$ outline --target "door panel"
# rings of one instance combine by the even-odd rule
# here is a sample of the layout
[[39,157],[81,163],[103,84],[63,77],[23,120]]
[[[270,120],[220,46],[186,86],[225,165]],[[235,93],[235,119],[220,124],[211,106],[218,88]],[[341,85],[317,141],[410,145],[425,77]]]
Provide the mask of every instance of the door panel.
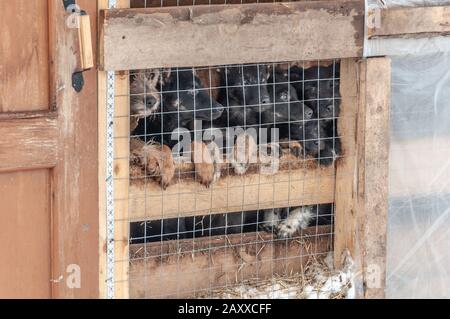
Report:
[[[72,87],[72,74],[80,69],[80,49],[77,29],[69,28],[66,23],[69,16],[60,0],[0,0],[0,214],[0,297],[53,298],[98,298],[99,271],[98,262],[98,157],[97,136],[97,73],[95,69],[83,73],[85,84],[83,90],[78,94]],[[95,49],[95,39],[97,19],[97,0],[77,0],[79,6],[91,16],[92,40]],[[79,265],[81,287],[66,285],[68,265]]]
[[0,233],[0,298],[51,298],[51,236],[50,181],[49,170],[36,170],[4,174],[0,174],[0,203],[1,207],[0,222],[2,229]]
[[47,0],[0,0],[0,62],[0,112],[14,112],[48,110],[50,105],[49,96],[50,81],[49,76],[49,4]]

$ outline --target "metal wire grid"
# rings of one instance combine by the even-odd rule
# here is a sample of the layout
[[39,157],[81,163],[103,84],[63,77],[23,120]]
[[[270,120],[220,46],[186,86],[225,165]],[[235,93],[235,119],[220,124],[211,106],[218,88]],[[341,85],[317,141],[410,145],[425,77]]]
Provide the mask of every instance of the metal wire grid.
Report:
[[[196,236],[195,233],[199,232],[193,230],[184,232],[179,229],[175,232],[162,234],[163,236],[148,233],[148,228],[149,227],[144,227],[144,235],[141,237],[133,238],[133,240],[144,240],[148,242],[152,241],[161,242],[161,254],[156,255],[152,255],[145,251],[144,257],[142,259],[146,264],[146,261],[152,258],[158,258],[163,259],[170,256],[174,256],[178,253],[162,253],[164,243],[164,239],[170,238],[175,239],[182,237],[192,238],[193,244],[193,248],[191,251],[187,251],[184,253],[201,253],[199,252],[207,253],[211,251],[213,247],[204,248],[195,250],[195,244]],[[254,223],[248,223],[242,222],[242,227],[258,232],[258,221]],[[281,241],[276,239],[272,239],[270,240],[260,240],[250,245],[256,245],[256,248],[261,247],[270,242]],[[305,256],[289,256],[286,248],[285,257],[278,258],[277,262],[286,262],[290,259],[294,259],[300,257],[307,257]],[[213,249],[219,249],[230,250],[234,247],[230,247],[229,243],[224,242],[224,244],[219,246],[215,245]],[[318,73],[317,79],[311,80],[297,81],[297,83],[301,83],[303,87],[309,81],[318,81],[323,80]],[[330,219],[332,224],[333,215],[332,212],[323,216],[319,216],[318,208],[315,216]],[[227,89],[227,85],[223,86],[218,86],[206,88],[205,90],[211,91],[215,89]],[[211,227],[208,229],[203,229],[204,234],[212,231],[218,231],[217,227]],[[145,174],[145,176],[141,177],[145,184],[150,183],[149,178],[152,177]],[[152,197],[158,197],[162,194],[156,194],[146,193],[144,199]],[[178,222],[185,217],[184,216],[189,215],[190,212],[183,211],[183,214],[177,217]],[[301,234],[293,239],[313,238],[316,236],[307,235],[306,237]],[[145,135],[131,136],[134,138],[142,138],[146,141],[148,141],[149,136]],[[261,202],[272,202],[274,206],[277,206],[276,202],[273,198],[272,201],[264,199],[260,199]],[[164,210],[161,213],[161,220],[155,222],[158,223],[169,217],[164,215]],[[179,188],[179,194],[189,194],[189,191]],[[339,96],[333,92],[333,101],[339,101]],[[193,217],[203,221],[205,218],[211,218],[211,214],[210,216]],[[326,80],[339,81],[339,78],[334,76],[331,78],[326,78]],[[319,218],[316,218],[315,226],[317,230],[319,226]],[[244,243],[243,237],[242,238],[240,246],[244,247],[249,244]],[[333,235],[333,232],[319,235],[324,236]],[[174,239],[173,243],[177,246],[179,245],[179,241]],[[244,222],[244,214],[247,212],[240,212],[242,219]],[[237,280],[243,282],[247,279],[243,277]],[[282,82],[280,83],[287,84],[292,84],[292,81]],[[194,287],[193,289],[193,293],[200,293]],[[333,63],[333,69],[336,69],[336,60]],[[231,283],[221,287],[225,288],[232,285]],[[139,257],[132,259],[133,262],[139,260]],[[179,207],[181,212],[182,203],[179,202]],[[260,182],[255,184],[259,186],[264,185]],[[182,179],[181,173],[179,173],[178,178]],[[130,280],[139,280],[139,278],[133,278]],[[176,92],[169,92],[179,94],[180,90]],[[161,267],[165,266],[161,260]],[[275,70],[276,66],[274,63],[273,70]],[[304,193],[301,195],[305,196],[308,195]],[[259,276],[256,272],[256,279]],[[216,286],[214,288],[216,289],[221,288]],[[186,291],[181,292],[185,295]],[[167,92],[161,92],[162,95]],[[133,76],[132,72],[129,76]],[[239,106],[244,108],[247,106]],[[308,159],[305,161],[312,160],[313,159]],[[177,223],[178,227],[181,223]],[[317,71],[320,72],[320,67]],[[309,195],[314,196],[314,193]],[[314,239],[317,243],[317,238]],[[319,97],[317,101],[321,100]],[[196,196],[196,194],[192,194],[191,195]],[[143,247],[146,249],[147,245]],[[149,225],[144,223],[145,226]],[[213,287],[210,288],[211,292]],[[180,292],[175,295],[181,294]],[[181,70],[177,70],[178,73]],[[333,118],[339,118],[337,116]],[[214,185],[210,186],[214,188]],[[195,213],[195,210],[191,212]],[[242,236],[244,236],[243,232]],[[190,235],[192,236],[185,236]]]
[[[207,247],[199,248],[197,246],[198,237],[195,230],[181,231],[179,222],[191,213],[193,217],[195,226],[196,220],[203,221],[205,218],[211,220],[213,214],[202,216],[194,216],[196,211],[189,212],[182,209],[183,203],[181,203],[178,196],[178,210],[184,213],[177,216],[166,216],[164,213],[164,206],[162,207],[160,220],[151,222],[152,223],[163,223],[163,221],[174,217],[177,222],[177,230],[171,233],[159,234],[150,233],[148,226],[149,222],[142,222],[144,231],[143,236],[136,236],[131,239],[132,233],[130,236],[130,242],[135,241],[152,242],[153,248],[159,241],[160,247],[159,253],[154,253],[155,250],[148,249],[148,244],[143,245],[144,252],[139,255],[130,256],[129,262],[143,261],[145,266],[144,277],[148,277],[150,260],[159,260],[159,264],[162,269],[165,265],[164,260],[170,257],[176,257],[176,261],[177,271],[179,271],[181,254],[179,253],[181,248],[187,241],[191,241],[192,245],[192,249],[184,250],[184,254],[193,254],[203,253],[209,255],[210,261],[208,279],[214,270],[214,265],[212,259],[212,250],[223,249],[226,255],[232,255],[237,247],[243,249],[247,246],[255,246],[255,250],[258,251],[267,245],[276,242],[286,242],[286,239],[277,239],[274,235],[269,239],[259,238],[255,241],[247,244],[244,239],[246,233],[240,232],[240,241],[236,244],[231,244],[225,235],[221,244],[212,246],[211,241]],[[332,81],[333,85],[333,92],[332,97],[322,98],[320,94],[320,89],[317,91],[317,98],[307,100],[301,99],[302,102],[318,102],[331,99],[334,107],[340,101],[339,92],[335,92],[335,87],[339,87],[338,61],[333,61],[332,66],[332,77],[323,77],[321,74],[321,67],[317,67],[317,76],[309,78],[305,75],[305,68],[302,68],[302,78],[299,80],[292,80],[288,71],[288,80],[279,82],[272,83],[272,85],[288,85],[288,90],[292,90],[290,85],[295,84],[300,85],[303,92],[309,82],[317,82],[317,87],[320,87],[320,81]],[[211,296],[213,290],[224,289],[246,281],[250,279],[240,272],[233,280],[227,280],[225,284],[221,286],[210,283],[209,287],[199,289],[194,285],[189,291],[176,289],[178,290],[170,296],[174,297],[183,296],[190,293],[194,296],[201,294]],[[322,218],[328,219],[331,225],[333,224],[333,208],[326,214],[320,215],[318,206],[315,207],[315,218],[313,226],[316,230],[315,234],[305,235],[302,230],[299,235],[289,240],[294,241],[308,239],[313,240],[316,248],[320,236],[328,237],[334,235],[333,231],[319,234],[319,220]],[[331,250],[323,253],[311,252],[304,254],[293,255],[288,253],[288,245],[286,245],[284,254],[278,252],[278,257],[273,261],[277,263],[284,263],[286,267],[285,275],[289,275],[287,264],[290,260],[295,260],[299,258],[314,256],[318,258],[325,257]],[[218,85],[212,85],[212,77],[211,72],[213,68],[195,68],[196,72],[203,70],[209,72],[209,85],[200,88],[194,87],[194,90],[204,91],[210,95],[217,90],[228,90],[234,86],[228,84],[228,78],[225,83],[221,83]],[[245,223],[245,216],[248,212],[243,211],[234,213],[241,215],[241,226],[246,229],[257,233],[260,232],[258,218],[260,211],[252,212],[257,215],[256,222]],[[139,138],[147,143],[159,134],[153,133],[150,134],[140,134],[129,136],[132,138]],[[164,98],[164,94],[177,94],[177,96],[187,90],[179,90],[165,91],[160,88],[161,100],[161,105],[160,110],[163,108]],[[146,169],[143,176],[139,176],[139,180],[143,181],[145,189],[149,183],[153,183],[151,174],[147,174]],[[176,184],[178,194],[197,196],[197,194],[184,189],[178,184]],[[272,199],[258,198],[258,202],[263,203],[273,203],[274,208],[278,205],[275,199],[275,190]],[[164,192],[161,188],[161,194],[145,192],[145,198],[143,198],[147,207],[147,199],[152,197],[159,198]],[[141,298],[153,297],[158,297],[158,293],[150,290],[155,287],[150,287]],[[337,132],[334,126],[340,114],[333,114],[332,117],[323,118],[322,120],[333,120],[333,131]],[[179,68],[170,72],[176,72],[178,80],[180,72],[192,72],[193,68]],[[273,75],[275,77],[275,70],[281,65],[286,66],[290,63],[271,63]],[[202,230],[204,234],[222,229],[219,227],[211,226]],[[318,159],[303,157],[303,169],[308,168],[308,162]],[[158,6],[155,1],[150,1],[144,0],[145,7]],[[260,280],[260,275],[258,272],[258,260],[256,260],[256,272],[252,279]],[[331,137],[319,138],[319,142],[331,139],[334,146],[336,135]],[[245,187],[254,186],[263,186],[264,184],[259,178],[257,183],[244,186],[245,193]],[[145,281],[145,278],[134,278],[131,273],[129,281]],[[303,197],[314,196],[314,194],[306,194],[303,189],[298,191]],[[244,105],[233,106],[244,110],[248,107],[261,105]],[[165,250],[168,242],[175,248],[172,252]],[[108,228],[109,234],[114,233],[114,228],[109,223],[108,218]],[[243,65],[236,65],[232,66],[218,66],[218,68],[224,68],[243,67]],[[114,285],[109,285],[109,295],[113,297],[113,293]],[[185,177],[182,172],[178,172],[176,178],[181,180]],[[109,268],[108,278],[113,278],[114,271]],[[248,124],[246,128],[252,127],[259,128],[260,124]],[[184,111],[171,112],[176,116],[179,122],[179,115]],[[271,124],[287,124],[291,121],[283,122],[278,122],[274,120]],[[113,252],[108,251],[108,258],[114,258]],[[226,167],[226,174],[232,174],[230,167]],[[156,111],[153,116],[163,115],[161,111]],[[299,181],[301,182],[306,180],[293,180],[289,175],[289,182]],[[130,81],[137,72],[130,72]],[[169,3],[160,1],[160,6],[164,6]],[[291,171],[291,162],[287,162],[289,166],[286,170]],[[259,68],[267,64],[253,64]],[[272,263],[272,276],[276,275]],[[262,82],[258,74],[258,86]],[[227,186],[227,197],[231,195]],[[124,158],[116,157],[113,160],[121,160]],[[205,271],[202,269],[198,269],[198,274]],[[324,176],[319,174],[316,178],[320,179]],[[192,276],[197,275],[196,271],[192,271]],[[130,180],[131,184],[135,178],[131,176]],[[274,246],[272,246],[272,256],[274,256]],[[148,129],[147,124],[145,124],[145,133]],[[177,1],[175,5],[180,5],[181,1]],[[128,99],[130,100],[133,94],[129,94]],[[121,260],[116,260],[116,262],[128,262]],[[272,183],[276,183],[274,175]],[[211,190],[216,186],[212,183]],[[130,219],[126,222],[136,222]],[[194,176],[196,180],[195,172],[191,172]],[[162,276],[160,283],[164,283]],[[132,199],[129,193],[129,198],[124,200]],[[165,241],[169,238],[173,239],[170,241]],[[226,151],[226,146],[221,150]],[[160,70],[163,73],[168,70]],[[167,116],[170,112],[164,112]],[[303,144],[308,140],[302,140]],[[129,115],[130,121],[133,116]],[[192,4],[200,3],[194,1]],[[248,64],[244,66],[251,66],[252,64]],[[272,101],[273,105],[278,103]],[[116,98],[123,97],[116,95]],[[114,138],[124,138],[117,136]],[[142,92],[143,95],[148,92]],[[190,132],[196,132],[195,129]],[[228,126],[232,123],[228,122]],[[123,220],[119,221],[115,222],[123,222]],[[224,1],[225,5],[228,2]],[[244,203],[241,204],[244,208]],[[161,232],[163,227],[160,227]]]

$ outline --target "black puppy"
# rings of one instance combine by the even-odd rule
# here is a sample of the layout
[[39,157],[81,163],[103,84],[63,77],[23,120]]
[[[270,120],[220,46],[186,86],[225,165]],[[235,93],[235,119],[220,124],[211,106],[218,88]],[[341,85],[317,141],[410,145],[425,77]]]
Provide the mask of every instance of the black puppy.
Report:
[[304,91],[304,98],[305,102],[314,112],[314,118],[325,119],[331,122],[333,120],[339,117],[340,109],[339,86],[339,82],[331,80],[320,80],[318,81],[314,80],[305,82]]
[[305,123],[313,117],[313,111],[307,106],[304,103],[300,102],[295,88],[290,84],[287,71],[276,69],[270,78],[268,88],[270,94],[273,101],[273,107],[263,113],[262,123],[265,128],[279,128],[279,133],[280,145],[283,147],[289,147],[293,153],[299,156],[302,148],[298,141],[292,141],[291,131],[294,133],[294,137],[298,137],[299,132],[303,132]]
[[219,94],[219,101],[223,106],[228,106],[227,110],[218,121],[223,127],[228,126],[242,126],[255,125],[259,124],[260,118],[260,113],[270,108],[271,102],[267,86],[267,81],[270,75],[270,67],[266,65],[245,65],[241,66],[232,66],[219,69],[221,77],[221,86],[224,87]]
[[162,87],[162,102],[161,104],[162,112],[152,119],[149,118],[140,122],[138,127],[135,131],[137,135],[146,136],[148,140],[153,140],[171,147],[178,143],[178,139],[172,140],[172,133],[179,128],[187,128],[191,122],[198,118],[198,120],[211,121],[217,119],[222,115],[224,108],[221,104],[211,98],[207,91],[203,87],[201,82],[191,69],[187,70],[181,70],[177,72],[173,71]]
[[291,67],[290,72],[290,78],[295,88],[300,99],[304,101],[306,105],[314,110],[314,118],[327,119],[331,120],[338,117],[340,112],[339,75],[339,64],[326,67],[319,66],[303,69],[297,66]]
[[313,118],[313,110],[309,107],[300,101],[295,88],[289,83],[288,74],[282,70],[276,70],[269,80],[268,90],[273,103],[271,108],[267,108],[264,115],[262,124],[272,123],[274,120],[279,123],[286,122],[291,122],[295,125],[303,125],[303,121]]

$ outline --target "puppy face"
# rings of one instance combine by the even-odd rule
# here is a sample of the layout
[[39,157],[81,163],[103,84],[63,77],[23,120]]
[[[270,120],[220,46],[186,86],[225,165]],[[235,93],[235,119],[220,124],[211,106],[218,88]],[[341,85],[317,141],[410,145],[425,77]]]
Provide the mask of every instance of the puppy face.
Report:
[[237,101],[239,104],[247,106],[253,106],[264,109],[271,102],[267,86],[267,82],[270,75],[270,67],[266,65],[249,65],[245,66],[233,66],[218,70],[221,72],[222,79],[222,83],[228,85],[228,96]]
[[[300,141],[303,145],[305,151],[305,155],[315,158],[318,158],[321,151],[325,149],[326,140],[327,136],[324,129],[324,125],[321,121],[314,120],[305,122],[303,143],[301,139]],[[301,132],[295,132],[298,133],[303,133]]]
[[167,111],[177,113],[173,116],[179,116],[181,124],[185,124],[195,119],[210,121],[214,120],[220,117],[224,109],[222,105],[211,98],[207,89],[204,88],[198,77],[196,77],[192,70],[185,71],[173,72],[163,89],[164,101],[164,110]]
[[297,121],[308,120],[313,117],[313,111],[307,106],[300,102],[295,87],[291,85],[288,70],[277,69],[271,76],[269,79],[269,83],[268,87],[271,98],[274,102],[274,112],[280,115],[290,121]]
[[[313,110],[298,100],[298,97],[295,88],[289,84],[286,75],[281,79],[277,77],[278,82],[269,85],[269,92],[275,103],[273,105],[273,109],[265,112],[264,120],[268,123],[286,123],[287,131],[281,133],[281,137],[289,137],[289,128],[294,129],[294,131],[303,131],[304,121],[311,119],[313,116]],[[289,126],[287,126],[287,122],[289,122]]]
[[133,76],[130,87],[130,115],[139,118],[144,118],[150,116],[159,110],[161,100],[160,89],[161,73],[157,70],[149,70],[147,71],[141,71]]
[[304,85],[304,94],[305,100],[316,99],[332,99],[339,96],[339,83],[336,79],[335,81],[327,79],[328,80],[321,80],[317,81],[317,80],[306,81]]

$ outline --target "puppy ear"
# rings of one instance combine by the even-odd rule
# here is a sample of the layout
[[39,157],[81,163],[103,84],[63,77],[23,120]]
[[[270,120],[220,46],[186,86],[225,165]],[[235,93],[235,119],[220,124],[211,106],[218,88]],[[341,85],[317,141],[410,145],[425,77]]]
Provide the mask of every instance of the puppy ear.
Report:
[[172,71],[171,73],[171,68],[162,68],[161,71],[161,84],[163,84],[163,85],[171,82],[171,77]]

